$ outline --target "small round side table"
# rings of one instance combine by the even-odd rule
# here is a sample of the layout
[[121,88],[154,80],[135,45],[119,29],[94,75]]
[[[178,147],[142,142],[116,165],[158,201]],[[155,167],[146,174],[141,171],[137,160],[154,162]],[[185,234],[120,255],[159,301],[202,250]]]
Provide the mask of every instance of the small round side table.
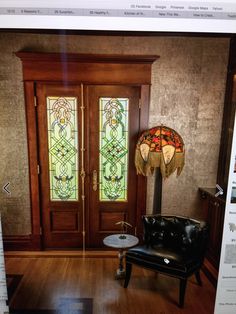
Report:
[[137,237],[129,234],[114,234],[104,238],[103,242],[106,246],[114,248],[119,249],[118,257],[119,259],[119,268],[117,269],[115,278],[118,279],[123,279],[125,276],[125,272],[123,264],[123,257],[125,256],[124,251],[126,249],[134,246],[138,244],[139,240]]

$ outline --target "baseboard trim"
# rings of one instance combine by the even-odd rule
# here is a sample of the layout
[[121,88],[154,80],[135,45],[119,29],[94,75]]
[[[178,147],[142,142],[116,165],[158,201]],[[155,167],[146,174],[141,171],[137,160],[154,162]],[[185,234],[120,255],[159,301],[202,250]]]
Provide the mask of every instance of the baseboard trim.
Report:
[[92,250],[92,251],[87,250],[85,251],[79,249],[71,251],[73,250],[56,251],[52,250],[46,251],[14,251],[6,251],[4,252],[4,256],[8,258],[17,258],[15,257],[24,258],[114,258],[118,260],[118,252],[117,250],[113,251],[105,251],[107,250],[101,251],[97,250],[97,251]]
[[41,244],[40,235],[35,235],[29,234],[31,235],[9,235],[3,236],[3,244],[4,250],[9,251],[36,251],[41,250]]

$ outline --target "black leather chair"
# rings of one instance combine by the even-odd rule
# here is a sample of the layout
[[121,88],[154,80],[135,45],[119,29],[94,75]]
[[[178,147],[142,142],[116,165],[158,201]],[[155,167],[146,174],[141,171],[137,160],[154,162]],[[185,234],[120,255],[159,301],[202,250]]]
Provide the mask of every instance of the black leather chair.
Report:
[[137,246],[128,250],[126,254],[126,275],[124,285],[125,289],[128,285],[130,278],[133,264],[180,279],[179,302],[179,306],[183,308],[186,286],[188,277],[194,274],[199,285],[201,285],[200,271],[204,258],[207,243],[208,233],[208,225],[204,222],[180,216],[154,215],[143,216],[144,232],[144,245]]

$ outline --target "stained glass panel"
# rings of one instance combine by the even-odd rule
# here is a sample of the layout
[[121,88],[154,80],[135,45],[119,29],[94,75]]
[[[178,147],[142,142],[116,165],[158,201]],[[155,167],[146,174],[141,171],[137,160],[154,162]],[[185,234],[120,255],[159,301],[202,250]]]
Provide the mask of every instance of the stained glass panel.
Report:
[[77,115],[77,98],[73,97],[47,97],[47,110],[48,132],[49,167],[50,185],[50,197],[51,201],[74,201],[78,200],[78,138]]
[[100,201],[127,201],[127,189],[128,167],[128,116],[129,98],[104,98],[99,99],[100,113],[100,137],[99,141],[100,143],[99,147],[100,151],[99,158],[100,167],[99,172],[99,187]]

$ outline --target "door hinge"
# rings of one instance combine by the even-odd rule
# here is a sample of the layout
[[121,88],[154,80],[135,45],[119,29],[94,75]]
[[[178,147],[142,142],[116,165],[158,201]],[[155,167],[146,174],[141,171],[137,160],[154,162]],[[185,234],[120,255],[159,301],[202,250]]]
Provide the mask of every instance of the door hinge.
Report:
[[37,96],[34,96],[34,105],[36,108],[38,103],[37,102]]
[[137,227],[135,225],[134,231],[136,237],[137,234]]
[[42,235],[42,227],[40,227],[40,235]]
[[139,109],[141,109],[141,99],[139,99]]
[[37,173],[40,174],[40,165],[37,165]]

